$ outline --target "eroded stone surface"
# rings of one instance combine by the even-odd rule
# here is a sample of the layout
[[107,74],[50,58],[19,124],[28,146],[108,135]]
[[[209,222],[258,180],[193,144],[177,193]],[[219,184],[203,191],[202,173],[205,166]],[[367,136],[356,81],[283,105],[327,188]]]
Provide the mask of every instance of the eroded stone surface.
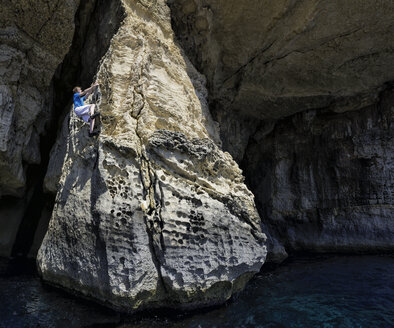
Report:
[[258,272],[266,257],[265,236],[261,231],[253,196],[244,184],[241,171],[228,153],[221,152],[217,126],[208,112],[205,78],[198,73],[174,42],[170,22],[170,11],[163,1],[124,1],[125,18],[99,68],[98,79],[101,84],[101,136],[97,139],[88,139],[86,126],[71,112],[63,127],[63,131],[52,153],[50,166],[45,182],[46,188],[51,191],[58,190],[54,209],[48,230],[38,254],[38,263],[42,276],[47,281],[77,291],[120,310],[131,311],[148,307],[169,306],[191,308],[221,303],[241,289],[254,273]]
[[[180,302],[189,303],[191,297],[196,298],[201,305],[213,304],[230,297],[232,293],[240,290],[253,272],[257,272],[264,257],[260,249],[265,238],[261,233],[259,227],[260,220],[255,211],[251,195],[242,182],[242,176],[234,169],[235,164],[228,155],[222,153],[210,139],[197,139],[187,140],[182,134],[165,131],[156,131],[151,138],[148,153],[156,178],[155,193],[160,201],[158,216],[153,218],[153,225],[156,229],[155,234],[160,236],[160,244],[155,245],[162,259],[161,271],[165,284],[181,295],[174,295]],[[247,272],[247,279],[237,280]],[[220,287],[207,290],[220,282]],[[208,290],[208,294],[200,293]],[[193,291],[193,296],[187,290]]]
[[158,288],[158,274],[152,259],[144,217],[140,204],[144,192],[136,156],[123,156],[109,146],[99,145],[99,141],[88,138],[88,129],[75,115],[71,115],[68,126],[69,134],[66,142],[71,146],[67,151],[63,166],[63,172],[54,210],[45,239],[39,251],[38,259],[41,271],[45,280],[92,297],[104,303],[114,304],[117,308],[132,309],[145,305],[151,298],[160,299],[155,295]]

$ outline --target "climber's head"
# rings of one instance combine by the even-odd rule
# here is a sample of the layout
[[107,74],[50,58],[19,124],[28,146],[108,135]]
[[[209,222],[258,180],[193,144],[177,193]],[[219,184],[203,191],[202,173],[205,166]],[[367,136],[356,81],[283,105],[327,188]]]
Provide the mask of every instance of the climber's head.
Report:
[[73,92],[74,94],[77,93],[81,93],[82,91],[81,87],[77,86],[73,88]]

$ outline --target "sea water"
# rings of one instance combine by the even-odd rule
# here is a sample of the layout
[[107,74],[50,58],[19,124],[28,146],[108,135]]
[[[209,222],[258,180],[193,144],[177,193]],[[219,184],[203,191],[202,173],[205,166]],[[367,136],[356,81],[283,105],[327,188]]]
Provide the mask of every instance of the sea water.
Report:
[[24,272],[10,273],[9,264],[0,265],[0,327],[98,327],[139,328],[172,327],[176,328],[267,327],[345,327],[353,328],[394,327],[394,256],[339,256],[319,258],[298,258],[271,270],[264,270],[249,283],[245,290],[225,305],[217,308],[191,313],[176,313],[168,311],[159,314],[146,312],[142,315],[131,317],[123,316],[87,301],[81,300],[58,290],[44,286],[34,272]]

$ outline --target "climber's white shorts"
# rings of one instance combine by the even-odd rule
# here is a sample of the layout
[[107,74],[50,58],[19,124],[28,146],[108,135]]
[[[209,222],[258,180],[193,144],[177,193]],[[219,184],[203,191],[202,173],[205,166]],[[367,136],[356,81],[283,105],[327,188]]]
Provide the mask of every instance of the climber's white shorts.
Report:
[[85,106],[80,106],[75,108],[74,110],[77,116],[81,118],[86,122],[89,122],[90,116],[90,106],[92,105],[83,105]]

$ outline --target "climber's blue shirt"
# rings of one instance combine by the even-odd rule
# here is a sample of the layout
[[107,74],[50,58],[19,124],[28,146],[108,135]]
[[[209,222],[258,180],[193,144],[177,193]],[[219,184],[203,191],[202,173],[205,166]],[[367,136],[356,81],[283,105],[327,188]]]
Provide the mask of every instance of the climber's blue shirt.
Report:
[[73,97],[74,104],[74,108],[81,107],[79,106],[84,106],[84,102],[83,101],[85,100],[85,96],[81,97],[79,97],[80,93],[75,93]]

